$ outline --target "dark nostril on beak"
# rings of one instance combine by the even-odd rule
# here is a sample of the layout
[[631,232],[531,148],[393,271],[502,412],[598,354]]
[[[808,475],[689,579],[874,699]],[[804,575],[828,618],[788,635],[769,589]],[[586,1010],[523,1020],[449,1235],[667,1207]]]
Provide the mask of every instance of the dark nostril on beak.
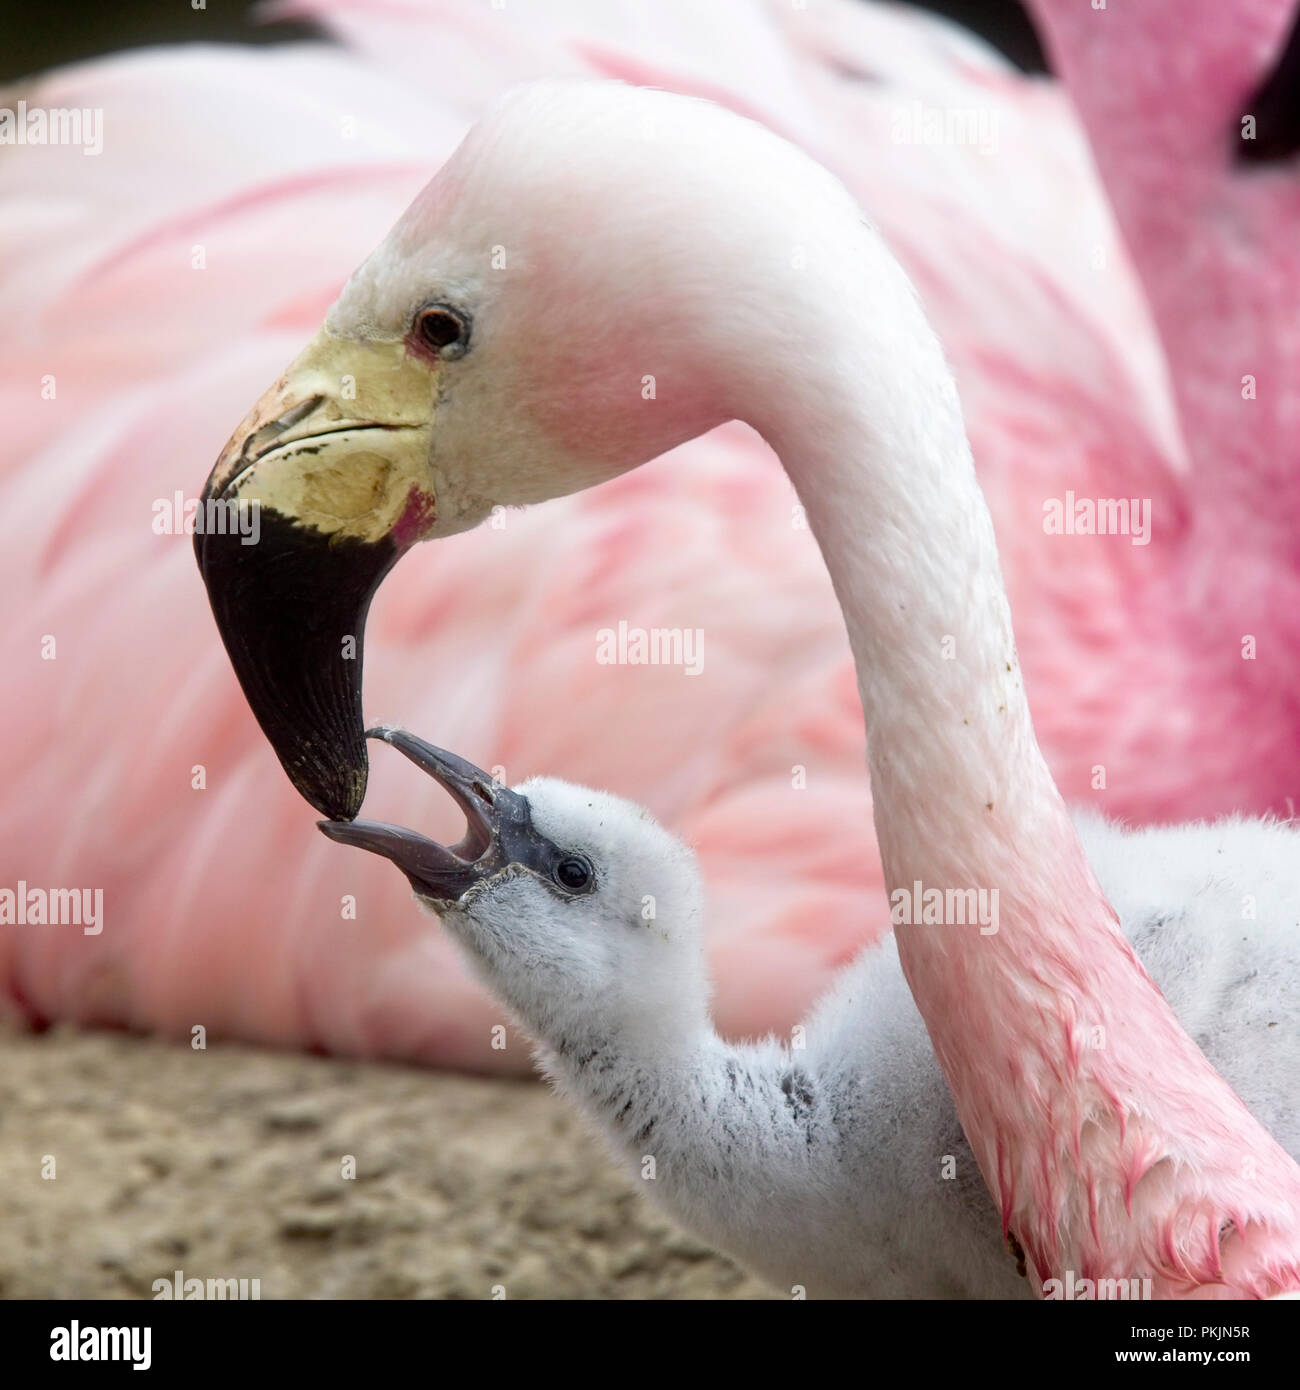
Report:
[[270,447],[278,437],[308,417],[322,404],[324,397],[318,395],[305,400],[247,436],[240,451],[238,465],[223,484],[222,495],[229,493],[238,479],[250,469]]
[[316,395],[293,407],[273,423],[278,426],[281,432],[292,427],[311,414],[322,404],[324,397]]
[[264,447],[308,417],[322,404],[324,397],[317,395],[303,401],[249,435],[244,444],[241,456],[246,458],[261,452]]

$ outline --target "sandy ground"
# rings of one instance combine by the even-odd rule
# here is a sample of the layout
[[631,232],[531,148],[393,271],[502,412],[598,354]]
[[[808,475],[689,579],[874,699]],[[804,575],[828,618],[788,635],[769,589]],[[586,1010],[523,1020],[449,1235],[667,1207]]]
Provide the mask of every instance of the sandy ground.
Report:
[[[654,1212],[559,1101],[541,1083],[463,1078],[392,1066],[279,1054],[228,1044],[199,1051],[147,1039],[58,1028],[39,1036],[0,1030],[0,1298],[151,1298],[154,1281],[181,1269],[186,1277],[260,1279],[261,1298],[490,1298],[498,1285],[508,1298],[757,1298],[768,1292]],[[346,1154],[355,1158],[355,1179],[342,1177]]]

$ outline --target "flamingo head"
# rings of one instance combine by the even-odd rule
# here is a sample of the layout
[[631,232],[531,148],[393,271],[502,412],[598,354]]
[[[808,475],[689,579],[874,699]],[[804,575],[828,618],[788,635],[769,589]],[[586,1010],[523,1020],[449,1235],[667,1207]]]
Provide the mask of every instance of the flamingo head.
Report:
[[[361,705],[362,635],[369,600],[392,564],[416,542],[470,529],[496,508],[524,505],[583,489],[646,461],[736,415],[760,378],[777,391],[787,355],[817,357],[807,304],[813,277],[791,270],[810,200],[838,197],[856,220],[849,196],[816,164],[764,128],[703,101],[609,82],[536,83],[506,96],[477,127],[346,285],[317,335],[238,427],[208,479],[195,547],[218,625],[252,710],[302,795],[330,818],[351,818],[360,808],[368,772]],[[255,506],[260,540],[250,546],[222,512]]]
[[319,826],[329,838],[387,857],[405,874],[420,901],[439,915],[493,992],[508,1001],[541,1039],[561,1048],[570,1042],[643,1029],[646,1041],[659,1040],[675,1020],[684,1038],[706,1015],[708,990],[701,937],[701,890],[694,855],[635,803],[549,778],[533,778],[515,789],[500,786],[474,764],[398,729],[370,731],[403,753],[451,794],[466,815],[467,833],[455,846],[444,846],[410,830],[374,821],[322,821]]

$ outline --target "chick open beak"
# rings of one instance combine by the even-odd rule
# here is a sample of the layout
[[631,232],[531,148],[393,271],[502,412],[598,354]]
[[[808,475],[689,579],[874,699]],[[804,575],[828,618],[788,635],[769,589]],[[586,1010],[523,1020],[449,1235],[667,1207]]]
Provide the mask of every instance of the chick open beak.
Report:
[[528,799],[495,783],[489,775],[470,762],[399,729],[381,727],[367,731],[368,736],[390,743],[447,790],[467,816],[467,834],[454,846],[444,846],[405,828],[369,820],[318,822],[320,830],[332,840],[364,849],[390,859],[406,876],[417,894],[436,903],[454,902],[475,885],[488,880],[513,863],[548,874],[560,852],[533,829]]
[[352,818],[364,799],[368,768],[361,700],[364,624],[373,593],[396,560],[434,527],[438,511],[428,465],[439,364],[411,355],[403,342],[345,340],[322,330],[256,405],[228,442],[204,487],[195,527],[196,556],[220,633],[249,705],[294,785],[313,806],[331,818]]

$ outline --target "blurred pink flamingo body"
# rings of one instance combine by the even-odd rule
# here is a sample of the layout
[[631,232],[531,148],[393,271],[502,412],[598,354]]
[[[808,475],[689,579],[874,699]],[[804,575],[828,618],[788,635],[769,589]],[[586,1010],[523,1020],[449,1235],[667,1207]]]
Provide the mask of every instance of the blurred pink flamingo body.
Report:
[[[185,539],[152,532],[153,503],[196,484],[245,405],[296,351],[345,277],[461,133],[465,114],[507,78],[593,70],[700,92],[755,112],[803,142],[869,203],[922,289],[957,371],[999,536],[1042,742],[1065,794],[1094,797],[1095,765],[1109,773],[1101,810],[1142,818],[1283,807],[1295,773],[1293,683],[1296,568],[1275,527],[1247,585],[1210,586],[1215,559],[1242,549],[1217,504],[1193,535],[1184,461],[1144,312],[1059,91],[1015,76],[947,27],[863,8],[733,7],[720,34],[692,7],[663,7],[677,46],[652,47],[622,7],[549,7],[540,34],[501,11],[478,17],[439,4],[390,12],[391,33],[342,6],[326,15],[356,42],[381,46],[387,68],[321,53],[140,55],[69,70],[40,84],[45,104],[104,106],[111,136],[99,161],[71,149],[0,161],[11,218],[0,305],[34,330],[6,340],[3,580],[25,603],[5,629],[6,706],[24,741],[5,748],[4,880],[104,886],[105,932],[0,927],[0,989],[20,1015],[221,1034],[484,1069],[527,1065],[524,1049],[490,1049],[497,1011],[466,979],[446,946],[397,909],[406,894],[385,873],[330,856],[251,722],[213,633]],[[709,883],[719,1026],[733,1033],[787,1026],[862,942],[886,927],[873,845],[843,830],[868,816],[854,675],[830,587],[785,480],[754,434],[730,425],[643,473],[439,545],[400,568],[382,589],[370,623],[367,704],[516,777],[547,768],[642,799],[697,843]],[[1149,548],[1044,535],[1041,503],[1068,488],[1094,496],[1151,496],[1155,523]],[[704,675],[594,664],[595,631],[622,617],[646,627],[704,627],[710,646]],[[995,108],[1006,163],[969,148],[900,146],[887,138],[892,112],[912,99]],[[1159,236],[1142,249],[1139,198],[1116,200],[1166,341],[1181,334],[1179,284],[1156,275]],[[1256,23],[1213,47],[1228,97],[1265,63],[1266,19],[1280,34],[1285,7],[1255,4]],[[1179,412],[1197,464],[1228,488],[1233,475],[1211,445],[1243,432],[1211,424],[1171,353]],[[433,796],[377,769],[372,803],[396,819],[440,826]],[[392,75],[432,50],[463,83],[449,111]],[[1295,252],[1265,237],[1265,208],[1253,215],[1255,262],[1294,276]],[[1286,364],[1263,303],[1249,335],[1270,363]],[[225,849],[246,839],[250,805],[259,808],[257,847],[234,860]],[[201,160],[180,152],[206,124],[219,133]],[[510,548],[487,588],[479,559],[497,545]],[[1273,176],[1258,200],[1294,198],[1295,181]],[[1015,196],[1032,169],[1055,197]],[[1238,628],[1258,636],[1259,660],[1241,662]],[[173,128],[157,114],[181,101],[188,116]],[[1243,495],[1234,525],[1257,535]],[[792,769],[806,768],[807,790],[791,795]],[[1200,556],[1194,585],[1176,554]],[[231,118],[255,92],[256,118]]]

